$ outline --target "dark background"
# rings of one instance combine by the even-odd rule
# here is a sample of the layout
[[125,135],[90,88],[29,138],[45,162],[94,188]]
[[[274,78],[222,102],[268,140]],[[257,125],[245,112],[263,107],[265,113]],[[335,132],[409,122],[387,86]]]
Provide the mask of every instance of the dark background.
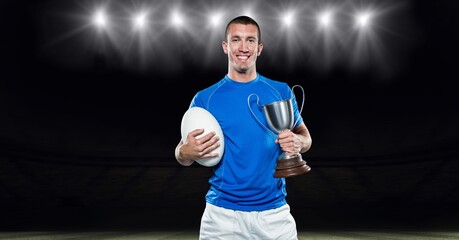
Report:
[[[220,40],[216,39],[204,48],[195,46],[193,41],[178,40],[172,31],[162,35],[163,49],[159,54],[163,59],[147,60],[144,68],[136,68],[135,57],[125,60],[116,49],[109,48],[101,53],[90,47],[87,32],[60,38],[76,26],[75,22],[67,21],[69,12],[82,6],[76,2],[42,1],[1,1],[0,146],[0,228],[8,230],[85,228],[90,229],[115,228],[198,228],[211,169],[195,164],[187,168],[176,163],[173,150],[180,139],[180,120],[195,92],[222,78],[226,72],[226,56],[220,52]],[[333,227],[390,227],[455,228],[459,226],[456,205],[459,199],[459,151],[459,108],[457,63],[458,43],[458,4],[453,1],[437,1],[413,1],[386,19],[384,28],[394,30],[381,33],[385,57],[380,61],[364,60],[361,68],[352,68],[343,60],[324,68],[316,65],[321,55],[301,48],[292,56],[288,50],[270,51],[267,43],[258,63],[258,71],[267,77],[303,86],[307,95],[302,113],[313,139],[313,148],[302,156],[312,168],[311,173],[288,179],[288,200],[300,228]],[[199,57],[207,48],[215,48],[217,54],[206,61]],[[273,31],[266,31],[264,38],[276,37]]]

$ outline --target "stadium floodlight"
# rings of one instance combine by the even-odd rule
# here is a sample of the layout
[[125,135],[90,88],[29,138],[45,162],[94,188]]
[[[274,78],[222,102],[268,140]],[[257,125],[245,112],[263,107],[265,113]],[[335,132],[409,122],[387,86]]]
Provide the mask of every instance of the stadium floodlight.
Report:
[[174,26],[179,27],[183,25],[184,21],[183,16],[178,12],[176,11],[172,13],[171,18],[171,22]]
[[218,26],[218,24],[219,26],[222,20],[222,16],[223,14],[219,12],[215,13],[214,13],[209,16],[210,25],[214,27]]
[[372,18],[372,13],[368,11],[362,11],[364,12],[360,12],[355,15],[355,23],[358,28],[366,28],[369,26],[370,26]]
[[325,10],[318,15],[317,20],[320,27],[325,28],[329,28],[333,23],[333,12],[330,10]]
[[147,20],[147,13],[143,12],[136,14],[133,19],[134,28],[137,29],[143,29],[145,27]]
[[287,12],[283,15],[282,20],[284,25],[288,27],[289,27],[293,24],[295,15],[294,14],[293,12]]
[[107,18],[104,10],[100,9],[101,10],[96,11],[92,19],[94,24],[95,25],[99,28],[103,28],[106,27],[107,23]]

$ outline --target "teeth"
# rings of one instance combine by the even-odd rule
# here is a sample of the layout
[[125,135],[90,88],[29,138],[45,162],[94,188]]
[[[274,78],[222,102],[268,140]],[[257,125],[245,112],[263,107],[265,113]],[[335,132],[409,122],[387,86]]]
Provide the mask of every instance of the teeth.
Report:
[[248,59],[248,56],[237,56],[237,58],[242,59]]

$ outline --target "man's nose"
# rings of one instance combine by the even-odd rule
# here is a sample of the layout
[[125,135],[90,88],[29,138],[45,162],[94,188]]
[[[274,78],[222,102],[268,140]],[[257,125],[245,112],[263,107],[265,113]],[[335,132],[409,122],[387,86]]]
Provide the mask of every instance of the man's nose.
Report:
[[241,43],[239,47],[239,51],[244,52],[248,52],[248,43],[244,42],[246,41],[241,41]]

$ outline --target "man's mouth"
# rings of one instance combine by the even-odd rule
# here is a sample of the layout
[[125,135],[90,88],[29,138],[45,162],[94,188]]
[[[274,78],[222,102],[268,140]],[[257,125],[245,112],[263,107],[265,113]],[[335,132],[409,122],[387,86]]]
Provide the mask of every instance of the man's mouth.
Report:
[[242,60],[246,60],[250,57],[246,55],[240,56],[242,55],[238,55],[237,58],[237,59]]

